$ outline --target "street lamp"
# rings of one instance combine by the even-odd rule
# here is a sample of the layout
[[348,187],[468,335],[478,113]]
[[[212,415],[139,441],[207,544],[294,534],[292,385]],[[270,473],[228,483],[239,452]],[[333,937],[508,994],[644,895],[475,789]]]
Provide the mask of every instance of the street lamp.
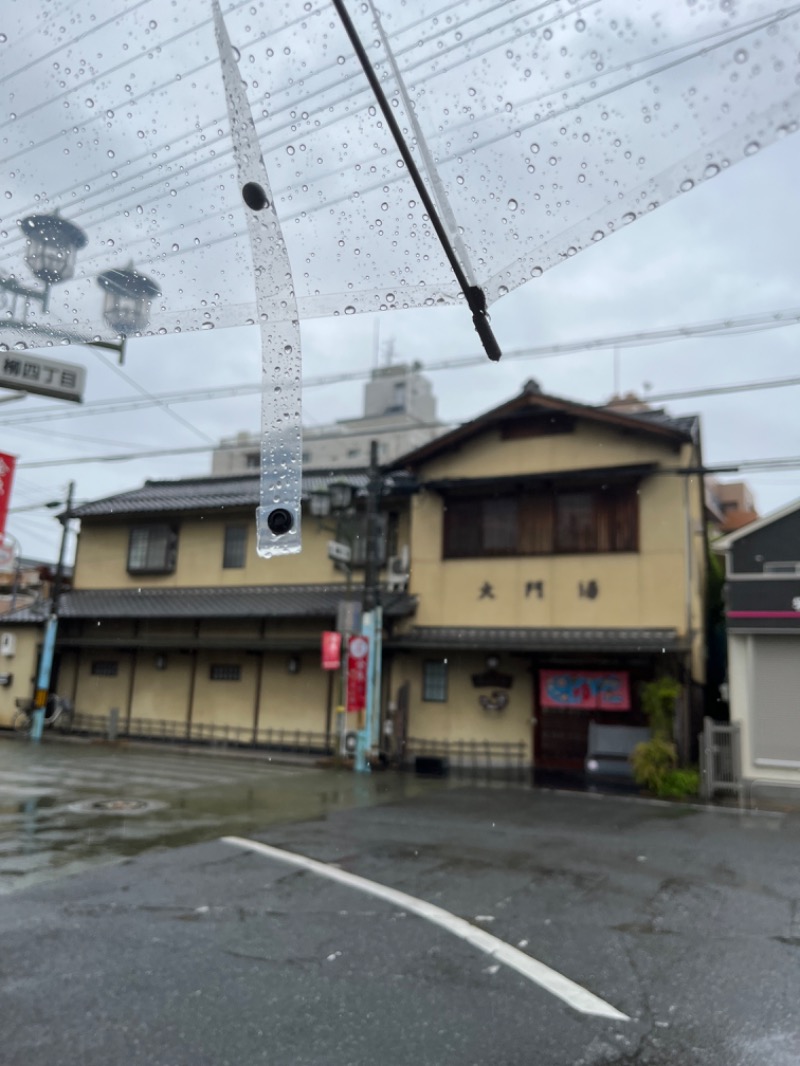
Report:
[[73,276],[77,251],[86,246],[88,240],[83,231],[76,225],[62,218],[57,213],[52,215],[32,215],[20,220],[19,225],[26,238],[27,249],[25,260],[32,274],[44,283],[44,290],[40,297],[33,289],[28,296],[40,300],[43,312],[47,310],[50,288],[54,284],[66,281]]
[[149,317],[149,312],[151,300],[160,294],[160,289],[151,279],[135,271],[132,262],[124,269],[107,271],[97,277],[97,284],[105,290],[104,316],[107,323],[115,332],[123,336],[145,330]]
[[[329,542],[328,552],[335,568],[344,572],[346,576],[345,603],[349,605],[352,582],[352,566],[353,544],[352,536],[348,535],[342,543],[342,519],[352,514],[353,490],[351,483],[340,477],[312,490],[309,495],[309,511],[317,520],[320,529],[325,529],[335,534],[337,541]],[[344,724],[346,709],[346,674],[347,652],[351,626],[355,624],[348,608],[346,612],[338,611],[337,628],[342,634],[339,682],[339,698],[336,733],[342,743],[344,739]],[[330,710],[326,722],[326,735],[330,735]],[[332,523],[327,523],[323,520],[332,516],[336,520]]]
[[334,479],[326,486],[317,488],[309,493],[309,508],[312,515],[318,518],[326,518],[332,514],[339,516],[350,510],[353,499],[353,487],[346,479]]
[[[383,618],[380,597],[379,577],[385,543],[384,528],[380,511],[380,501],[384,491],[384,479],[380,470],[378,441],[372,440],[370,447],[370,458],[363,527],[365,537],[364,574],[362,601],[361,635],[368,637],[369,647],[366,712],[363,727],[358,729],[354,765],[356,772],[368,772],[370,768],[369,756],[374,746],[380,714],[382,639]],[[328,481],[327,487],[316,489],[310,494],[309,505],[312,515],[317,517],[324,529],[323,519],[332,514],[341,520],[337,524],[337,537],[342,537],[341,518],[355,518],[353,485],[346,478]],[[348,600],[352,573],[352,557],[355,538],[358,534],[355,530],[348,538],[351,555],[350,563],[335,562],[335,566],[346,568]],[[344,669],[342,675],[342,704],[344,704]]]
[[[19,225],[26,239],[25,261],[33,276],[42,282],[42,288],[31,288],[20,283],[14,275],[0,277],[0,289],[10,297],[10,305],[0,325],[23,327],[31,325],[27,321],[30,302],[38,303],[43,313],[48,311],[52,286],[66,281],[74,276],[77,252],[86,246],[89,240],[81,228],[56,213],[49,215],[31,215],[20,220]],[[131,262],[125,269],[112,269],[98,276],[97,283],[105,292],[103,313],[107,324],[122,339],[118,342],[91,341],[63,333],[71,339],[92,346],[110,349],[119,352],[119,363],[124,362],[125,341],[128,335],[141,332],[147,327],[151,302],[161,291],[153,280],[135,270]],[[47,328],[48,333],[58,336],[58,328]],[[21,314],[16,313],[20,297],[22,301]]]
[[331,510],[335,513],[341,513],[347,511],[351,506],[353,499],[353,486],[346,479],[337,479],[330,482],[328,488]]

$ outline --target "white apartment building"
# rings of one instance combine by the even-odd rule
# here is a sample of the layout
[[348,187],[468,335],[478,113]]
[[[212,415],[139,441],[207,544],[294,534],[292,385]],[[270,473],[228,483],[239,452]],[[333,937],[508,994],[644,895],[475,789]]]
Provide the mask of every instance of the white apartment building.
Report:
[[[364,388],[363,415],[358,418],[341,420],[324,426],[305,427],[303,442],[303,467],[308,470],[363,468],[369,464],[370,440],[378,440],[381,463],[388,463],[406,452],[421,446],[439,435],[446,427],[437,421],[436,402],[431,383],[421,372],[421,363],[389,365],[374,369]],[[242,432],[223,440],[213,454],[211,475],[224,476],[258,472],[260,465],[260,439],[257,434]]]

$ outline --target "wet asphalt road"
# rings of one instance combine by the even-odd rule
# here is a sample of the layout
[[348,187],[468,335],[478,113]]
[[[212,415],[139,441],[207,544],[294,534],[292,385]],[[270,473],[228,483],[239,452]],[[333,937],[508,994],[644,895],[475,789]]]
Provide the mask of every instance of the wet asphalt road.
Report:
[[[228,811],[218,812],[219,835],[235,831],[331,863],[437,904],[509,941],[629,1014],[628,1023],[588,1017],[444,931],[360,892],[215,840],[156,851],[19,888],[0,898],[0,991],[3,1019],[0,1061],[11,1066],[57,1064],[179,1066],[267,1063],[330,1066],[375,1063],[444,1066],[479,1063],[594,1066],[613,1063],[658,1066],[795,1066],[800,1060],[800,824],[795,815],[749,815],[531,790],[432,787],[408,797],[353,794],[296,821],[288,805],[254,833]],[[323,791],[348,791],[354,778],[331,773],[288,770],[285,777]]]
[[[58,876],[76,873],[94,865],[121,860],[151,848],[176,846],[216,838],[225,833],[245,834],[277,822],[314,818],[333,810],[399,798],[436,787],[435,783],[379,774],[372,778],[321,771],[309,763],[298,765],[213,753],[187,752],[178,748],[120,746],[48,739],[38,748],[24,738],[0,734],[0,895]],[[154,809],[135,812],[126,817],[75,810],[75,805],[117,801],[153,803]]]

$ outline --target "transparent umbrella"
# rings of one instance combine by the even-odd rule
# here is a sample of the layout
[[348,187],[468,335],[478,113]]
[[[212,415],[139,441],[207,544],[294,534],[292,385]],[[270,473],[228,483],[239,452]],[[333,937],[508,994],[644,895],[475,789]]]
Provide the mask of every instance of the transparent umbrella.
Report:
[[[522,284],[797,129],[800,112],[800,5],[777,10],[764,0],[638,0],[460,0],[235,2],[218,10],[211,0],[137,0],[109,5],[105,0],[36,0],[6,6],[0,41],[0,93],[4,94],[0,138],[5,187],[0,189],[0,345],[9,348],[115,338],[123,327],[133,336],[256,324],[262,332],[264,456],[259,546],[262,554],[299,550],[300,408],[299,318],[465,302],[490,304]],[[366,65],[385,99],[386,114],[363,69]]]

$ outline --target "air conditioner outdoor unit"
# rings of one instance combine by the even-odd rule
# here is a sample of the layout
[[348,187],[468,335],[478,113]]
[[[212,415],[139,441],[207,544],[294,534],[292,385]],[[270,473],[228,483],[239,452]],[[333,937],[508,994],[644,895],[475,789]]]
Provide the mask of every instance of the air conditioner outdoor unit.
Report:
[[343,756],[354,756],[356,751],[357,743],[357,732],[354,730],[348,730],[343,733],[341,737],[341,743],[340,754]]
[[0,635],[0,655],[7,657],[13,657],[16,652],[16,647],[17,639],[15,634],[7,632]]
[[387,584],[390,591],[399,591],[405,589],[408,584],[410,573],[410,558],[408,546],[404,546],[399,554],[388,558],[387,565]]

